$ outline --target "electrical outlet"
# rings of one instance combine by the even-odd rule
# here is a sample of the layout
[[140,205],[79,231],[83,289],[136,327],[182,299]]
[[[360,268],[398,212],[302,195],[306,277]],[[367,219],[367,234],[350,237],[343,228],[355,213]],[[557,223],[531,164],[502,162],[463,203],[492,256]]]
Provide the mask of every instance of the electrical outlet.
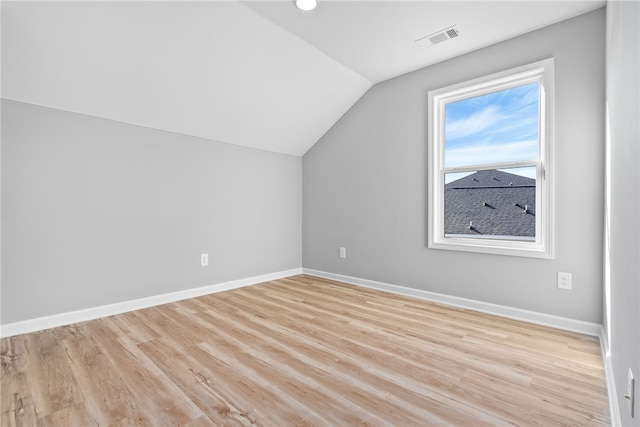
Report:
[[560,289],[571,290],[572,288],[572,273],[558,272],[557,281],[557,287]]
[[340,247],[339,250],[339,257],[344,259],[345,257],[346,259],[346,248],[344,247]]
[[201,267],[208,266],[209,259],[208,258],[208,254],[201,254]]
[[628,370],[628,375],[627,394],[624,395],[627,400],[630,415],[633,419],[634,415],[634,410],[635,388],[635,381],[633,377],[633,374],[631,369]]

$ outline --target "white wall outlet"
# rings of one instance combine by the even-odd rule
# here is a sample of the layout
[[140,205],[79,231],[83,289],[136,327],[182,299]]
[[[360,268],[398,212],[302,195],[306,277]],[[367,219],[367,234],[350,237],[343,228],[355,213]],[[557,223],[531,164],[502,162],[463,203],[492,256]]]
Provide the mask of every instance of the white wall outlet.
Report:
[[634,416],[635,382],[631,368],[628,371],[628,376],[627,393],[624,395],[627,400],[630,415],[633,419]]
[[557,287],[560,289],[571,290],[572,288],[572,274],[570,273],[562,272],[558,272],[557,281]]
[[201,254],[201,267],[208,266],[209,261],[208,254]]
[[345,257],[346,259],[346,248],[344,247],[340,247],[339,250],[339,257],[344,259]]

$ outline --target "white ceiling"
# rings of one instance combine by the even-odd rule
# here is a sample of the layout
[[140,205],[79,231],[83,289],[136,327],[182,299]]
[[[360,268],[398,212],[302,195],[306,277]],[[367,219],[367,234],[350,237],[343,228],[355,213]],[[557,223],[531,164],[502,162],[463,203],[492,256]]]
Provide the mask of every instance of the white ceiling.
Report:
[[[303,155],[373,84],[604,6],[605,0],[531,1],[360,1],[320,0],[316,11],[299,12],[290,0],[241,2],[231,1],[167,2],[122,1],[110,2],[2,2],[2,97],[235,144],[295,155]],[[426,49],[417,47],[413,41],[455,24],[463,36]]]

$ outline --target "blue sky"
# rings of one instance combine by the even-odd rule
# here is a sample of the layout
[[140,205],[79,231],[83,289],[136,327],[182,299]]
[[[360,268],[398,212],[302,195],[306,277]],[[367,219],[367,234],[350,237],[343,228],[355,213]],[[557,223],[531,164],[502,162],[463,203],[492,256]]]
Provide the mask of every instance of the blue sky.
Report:
[[451,167],[524,160],[534,160],[538,158],[538,130],[539,86],[537,82],[447,104],[445,108],[445,167]]

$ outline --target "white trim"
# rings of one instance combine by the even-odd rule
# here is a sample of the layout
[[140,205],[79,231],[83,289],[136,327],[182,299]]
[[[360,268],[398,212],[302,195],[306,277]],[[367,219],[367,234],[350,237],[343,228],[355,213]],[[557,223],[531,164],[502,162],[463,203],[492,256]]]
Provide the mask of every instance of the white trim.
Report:
[[479,235],[461,234],[445,234],[445,239],[446,237],[459,238],[475,239],[496,240],[521,241],[529,241],[534,242],[536,238],[525,236],[517,236],[495,235],[483,235],[477,236]]
[[604,367],[609,403],[611,426],[617,427],[622,425],[621,418],[620,409],[618,405],[617,394],[615,383],[615,378],[611,358],[609,352],[609,344],[605,327],[603,325],[601,328],[599,339],[600,338],[602,357]]
[[[428,199],[426,244],[428,248],[549,259],[554,259],[554,232],[553,225],[555,213],[554,202],[553,169],[554,113],[554,58],[541,61],[434,90],[428,91],[427,137],[427,150],[429,159],[427,178],[427,195]],[[539,153],[537,159],[495,163],[445,167],[444,147],[445,131],[445,104],[533,82],[540,83],[539,106]],[[536,201],[535,240],[531,242],[519,240],[497,240],[480,237],[476,238],[446,236],[444,232],[445,215],[444,210],[444,196],[445,174],[450,173],[494,169],[507,169],[526,165],[536,166]]]
[[23,321],[0,325],[0,337],[6,337],[43,330],[47,329],[95,319],[173,302],[219,292],[248,286],[292,276],[302,274],[302,268],[288,270],[241,279],[180,291],[147,297],[133,300],[47,316]]
[[596,337],[600,337],[602,325],[553,315],[484,302],[470,299],[443,294],[360,278],[303,268],[303,274],[334,280],[374,289],[423,299],[453,306],[531,323],[583,334]]

